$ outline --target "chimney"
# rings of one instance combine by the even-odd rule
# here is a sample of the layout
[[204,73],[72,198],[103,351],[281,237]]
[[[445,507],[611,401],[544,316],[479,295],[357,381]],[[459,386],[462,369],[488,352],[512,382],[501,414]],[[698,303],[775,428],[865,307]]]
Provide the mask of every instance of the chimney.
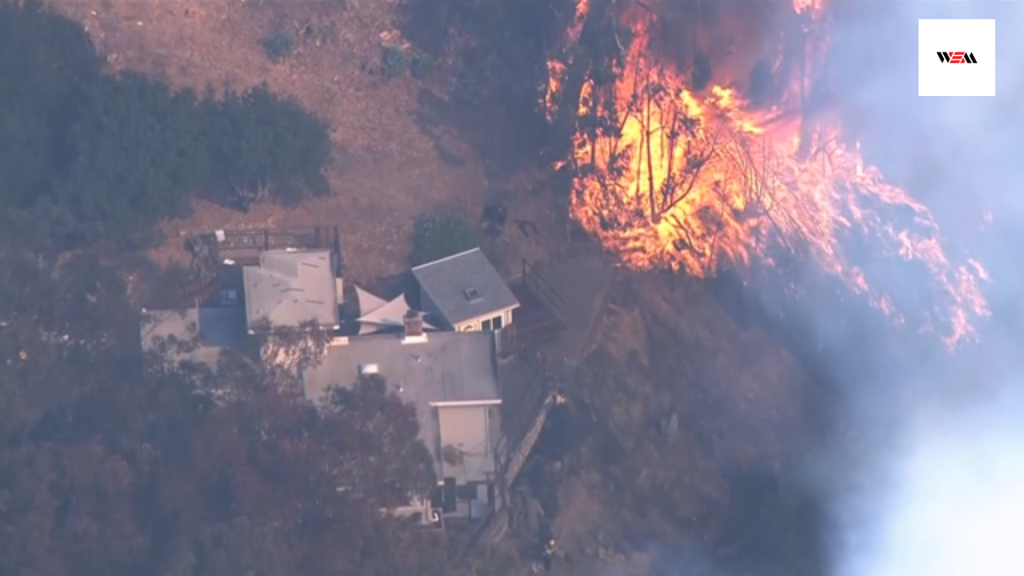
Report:
[[423,341],[427,338],[424,332],[424,323],[422,317],[419,312],[410,309],[405,315],[403,319],[404,323],[404,340],[408,342],[416,342]]

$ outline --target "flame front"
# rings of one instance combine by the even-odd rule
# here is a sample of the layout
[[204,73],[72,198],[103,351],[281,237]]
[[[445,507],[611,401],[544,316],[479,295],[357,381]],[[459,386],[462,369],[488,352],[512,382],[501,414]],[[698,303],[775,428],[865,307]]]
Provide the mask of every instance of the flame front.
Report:
[[[841,143],[839,121],[829,118],[808,119],[803,112],[808,75],[801,73],[775,107],[754,108],[733,88],[715,85],[698,94],[687,87],[674,67],[656,62],[645,34],[651,23],[643,19],[630,28],[634,34],[615,85],[599,87],[589,80],[583,84],[573,159],[576,171],[570,216],[635,269],[669,268],[706,278],[724,265],[745,269],[754,261],[778,264],[782,253],[813,261],[900,322],[905,316],[885,290],[871,286],[867,267],[854,263],[852,256],[864,252],[924,264],[936,305],[926,314],[925,323],[940,330],[950,346],[973,334],[971,319],[988,313],[976,279],[986,277],[979,263],[952,264],[940,243],[937,225],[926,207],[895,186],[888,184],[876,168],[864,165],[857,147],[850,149]],[[794,10],[810,22],[820,19],[824,8],[819,0],[795,0]],[[551,91],[559,89],[566,66],[554,63],[547,105],[552,105]],[[808,33],[805,48],[819,57],[824,53],[820,39]],[[582,22],[586,6],[581,2],[576,21]],[[598,121],[596,110],[613,112]]]

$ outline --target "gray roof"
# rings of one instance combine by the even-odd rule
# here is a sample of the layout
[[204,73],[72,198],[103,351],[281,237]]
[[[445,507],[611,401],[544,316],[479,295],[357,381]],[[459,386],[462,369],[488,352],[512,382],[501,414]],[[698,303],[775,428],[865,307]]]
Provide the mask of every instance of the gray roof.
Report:
[[362,365],[376,364],[378,373],[401,399],[414,405],[420,426],[420,438],[434,457],[435,465],[440,462],[439,425],[432,402],[466,402],[499,403],[501,399],[493,334],[489,332],[434,332],[428,334],[426,340],[405,344],[401,335],[377,335],[350,337],[347,344],[330,345],[320,365],[302,371],[302,377],[306,398],[318,402],[325,398],[328,388],[333,385],[350,386],[358,380]]
[[453,325],[491,313],[517,307],[519,303],[501,276],[479,248],[471,250],[413,268],[412,272],[423,292],[437,308],[437,312],[448,322]]
[[338,326],[338,298],[330,250],[300,251],[275,250],[259,253],[259,266],[244,266],[243,271],[247,324],[250,329],[263,318],[276,326],[294,326],[309,320],[315,320],[319,326]]
[[329,346],[319,366],[302,371],[306,397],[317,402],[322,399],[327,388],[333,385],[349,386],[357,380],[364,365],[375,364],[379,374],[391,384],[402,388],[400,395],[404,400],[425,405],[438,402],[488,402],[500,400],[494,337],[490,332],[433,332],[426,334],[425,340],[408,343],[403,340],[402,334],[370,335],[349,337],[347,343]]
[[[140,335],[143,349],[147,351],[158,351],[165,346],[169,359],[176,361],[190,361],[208,364],[212,366],[216,365],[221,351],[225,349],[242,350],[245,337],[245,315],[241,307],[219,307],[215,308],[191,308],[183,311],[165,310],[144,311],[140,327]],[[192,344],[196,344],[196,348],[190,349]]]

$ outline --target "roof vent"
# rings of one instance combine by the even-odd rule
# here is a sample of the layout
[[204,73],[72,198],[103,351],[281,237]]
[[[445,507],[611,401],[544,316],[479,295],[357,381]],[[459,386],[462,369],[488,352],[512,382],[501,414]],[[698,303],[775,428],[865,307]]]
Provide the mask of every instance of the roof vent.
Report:
[[464,294],[467,299],[471,302],[477,302],[482,300],[482,296],[477,288],[469,288],[464,290]]
[[379,366],[375,363],[370,364],[364,364],[360,366],[360,375],[364,376],[371,375],[375,375],[379,373]]

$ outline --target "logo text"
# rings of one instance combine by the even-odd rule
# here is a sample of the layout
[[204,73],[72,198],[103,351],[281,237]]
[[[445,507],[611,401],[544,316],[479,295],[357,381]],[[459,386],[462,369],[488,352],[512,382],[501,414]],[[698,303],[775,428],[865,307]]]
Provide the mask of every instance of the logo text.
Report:
[[939,59],[941,63],[960,64],[958,63],[978,64],[973,54],[968,52],[937,52]]

